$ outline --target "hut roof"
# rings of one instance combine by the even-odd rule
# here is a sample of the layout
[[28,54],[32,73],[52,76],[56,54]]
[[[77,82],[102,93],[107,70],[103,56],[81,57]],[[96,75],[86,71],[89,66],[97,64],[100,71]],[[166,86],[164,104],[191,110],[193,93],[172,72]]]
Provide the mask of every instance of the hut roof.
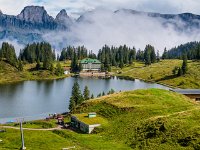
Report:
[[91,125],[97,124],[101,124],[106,121],[102,118],[103,117],[98,116],[94,118],[90,118],[88,117],[88,113],[84,113],[80,114],[73,114],[72,117],[74,117],[80,121],[86,124]]
[[80,61],[82,62],[79,63],[83,64],[92,63],[96,64],[100,64],[102,63],[98,60],[96,59],[86,58]]
[[189,94],[196,95],[200,94],[200,89],[173,89],[170,91],[172,91],[182,94]]

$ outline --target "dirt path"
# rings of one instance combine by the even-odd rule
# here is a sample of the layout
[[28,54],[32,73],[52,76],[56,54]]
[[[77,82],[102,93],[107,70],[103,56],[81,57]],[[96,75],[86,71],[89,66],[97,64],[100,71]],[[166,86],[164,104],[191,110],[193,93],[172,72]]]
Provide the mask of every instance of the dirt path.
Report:
[[147,120],[155,120],[161,118],[169,117],[174,115],[178,115],[182,114],[196,110],[199,110],[200,108],[200,107],[198,107],[196,108],[184,111],[176,112],[171,114],[160,116],[156,116],[148,118]]
[[[55,128],[42,129],[30,128],[23,128],[23,130],[36,131],[50,131],[57,130],[61,130],[63,126],[58,126]],[[0,126],[0,128],[14,129],[19,130],[20,130],[20,127],[4,126]]]

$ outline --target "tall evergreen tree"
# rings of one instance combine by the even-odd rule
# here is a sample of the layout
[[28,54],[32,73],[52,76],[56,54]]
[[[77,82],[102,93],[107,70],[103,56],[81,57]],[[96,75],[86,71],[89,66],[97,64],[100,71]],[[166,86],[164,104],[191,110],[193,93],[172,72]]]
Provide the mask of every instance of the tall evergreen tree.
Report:
[[149,45],[148,45],[145,47],[144,54],[145,65],[151,65],[151,51],[149,47]]
[[156,61],[156,56],[154,47],[150,45],[146,45],[144,52],[144,55],[145,65],[151,65],[151,63],[155,63]]
[[49,43],[41,42],[42,43],[37,43],[29,44],[22,50],[20,52],[19,58],[22,60],[26,61],[30,63],[33,63],[38,61],[39,60],[40,62],[44,62],[44,67],[45,69],[50,68],[50,65],[49,64],[56,59],[55,52],[56,51],[52,50],[51,45]]
[[1,47],[0,54],[1,60],[5,59],[9,64],[15,67],[19,67],[16,65],[18,64],[16,55],[14,46],[11,45],[6,42],[3,42],[2,45],[2,49]]
[[51,61],[48,57],[49,56],[45,56],[43,63],[43,68],[49,70],[51,67],[52,62]]
[[71,113],[74,109],[75,109],[76,105],[74,97],[70,97],[69,109]]
[[83,94],[84,98],[84,100],[89,100],[90,98],[90,92],[88,88],[88,86],[85,86]]
[[94,95],[92,93],[91,98],[92,99],[94,99]]
[[74,52],[71,63],[71,71],[74,72],[78,72],[79,70],[78,58],[77,57],[76,51],[74,51]]
[[181,67],[183,75],[185,75],[186,74],[188,69],[187,62],[187,55],[185,55],[187,54],[183,55],[183,60],[182,67]]
[[165,47],[164,52],[162,56],[162,59],[167,59],[168,57],[168,53],[166,48]]
[[157,58],[156,55],[154,47],[151,47],[151,63],[155,63],[157,59],[155,58]]
[[76,106],[82,103],[83,101],[83,97],[80,90],[80,87],[77,81],[75,81],[75,82],[72,89],[72,94],[71,99],[73,99],[75,103]]

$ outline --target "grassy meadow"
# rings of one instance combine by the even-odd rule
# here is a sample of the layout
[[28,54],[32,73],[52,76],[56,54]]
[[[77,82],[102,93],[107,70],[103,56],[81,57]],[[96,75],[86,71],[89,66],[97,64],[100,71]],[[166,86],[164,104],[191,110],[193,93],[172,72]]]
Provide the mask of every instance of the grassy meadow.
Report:
[[[46,70],[35,70],[36,63],[32,64],[25,64],[23,68],[24,68],[24,70],[20,72],[14,67],[3,61],[0,61],[0,84],[3,84],[16,82],[28,80],[40,80],[57,79],[66,77],[66,75],[58,76],[57,76],[50,71]],[[62,67],[69,68],[70,66],[70,62],[60,62]],[[56,63],[54,63],[54,67],[56,67]],[[69,76],[68,74],[67,76]]]
[[112,95],[107,96],[88,101],[81,105],[76,111],[77,113],[88,112],[96,112],[107,118],[109,122],[108,126],[102,127],[97,129],[95,133],[101,134],[105,136],[109,139],[115,139],[119,141],[122,141],[132,148],[135,149],[167,149],[200,149],[200,131],[199,133],[200,125],[200,108],[199,104],[193,101],[182,95],[164,90],[152,89],[149,90],[140,90],[128,92],[119,93]]
[[156,82],[169,85],[173,87],[184,88],[200,88],[200,62],[198,61],[188,61],[188,72],[186,75],[179,77],[173,75],[172,71],[176,66],[180,68],[182,64],[182,60],[162,60],[158,63],[156,63],[149,66],[145,66],[144,63],[136,62],[133,63],[133,64],[122,69],[118,68],[112,68],[112,72],[116,73],[115,74],[115,75],[127,78],[135,78],[145,80],[145,81]]
[[[173,92],[156,89],[149,89],[147,90],[140,90],[117,93],[87,101],[80,105],[73,113],[77,114],[81,113],[96,112],[98,116],[106,122],[101,126],[95,129],[93,133],[89,135],[67,129],[63,130],[43,131],[32,131],[24,130],[26,149],[35,150],[44,149],[55,150],[74,146],[78,149],[91,150],[113,150],[117,149],[121,150],[136,149],[148,150],[159,149],[170,150],[168,149],[179,150],[196,150],[200,149],[200,104],[184,96]],[[6,132],[0,134],[0,139],[4,141],[0,143],[0,150],[20,149],[20,135],[19,130],[11,129],[6,129]],[[54,127],[55,119],[49,122],[43,121],[39,123],[35,122],[24,124],[24,127],[33,128],[50,128]],[[70,118],[66,118],[66,122],[68,122]]]

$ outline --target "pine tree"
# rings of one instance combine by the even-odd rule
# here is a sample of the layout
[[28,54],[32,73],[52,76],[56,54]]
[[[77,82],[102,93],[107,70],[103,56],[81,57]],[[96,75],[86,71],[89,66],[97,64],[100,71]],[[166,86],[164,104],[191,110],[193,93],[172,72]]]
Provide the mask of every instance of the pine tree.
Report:
[[145,65],[151,65],[151,52],[148,45],[147,45],[144,51],[144,55]]
[[71,112],[75,109],[76,105],[74,97],[71,97],[70,99],[69,108],[70,112]]
[[183,55],[183,60],[182,67],[181,67],[183,75],[185,75],[186,74],[188,69],[187,64],[187,55],[185,55],[187,54]]
[[91,98],[92,99],[94,99],[94,95],[92,93]]
[[21,71],[23,71],[23,65],[20,59],[18,65],[18,70]]
[[100,92],[97,96],[97,97],[101,97],[102,96]]
[[168,57],[168,53],[166,48],[165,47],[164,52],[162,56],[162,59],[167,59]]
[[17,59],[15,52],[14,46],[11,45],[6,42],[4,42],[3,41],[1,50],[0,54],[1,60],[5,59],[9,64],[15,67],[19,67],[16,65],[18,64]]
[[89,100],[90,98],[90,92],[88,88],[88,86],[85,86],[83,94],[84,98],[84,100]]
[[80,91],[80,87],[77,81],[76,81],[73,86],[72,91],[72,96],[75,101],[76,106],[82,103],[83,101],[83,97]]
[[71,71],[74,72],[78,72],[79,70],[78,60],[76,52],[74,50],[73,57],[71,63]]
[[155,63],[157,59],[156,60],[156,55],[154,47],[151,46],[150,49],[151,53],[150,51],[151,59],[151,63]]

